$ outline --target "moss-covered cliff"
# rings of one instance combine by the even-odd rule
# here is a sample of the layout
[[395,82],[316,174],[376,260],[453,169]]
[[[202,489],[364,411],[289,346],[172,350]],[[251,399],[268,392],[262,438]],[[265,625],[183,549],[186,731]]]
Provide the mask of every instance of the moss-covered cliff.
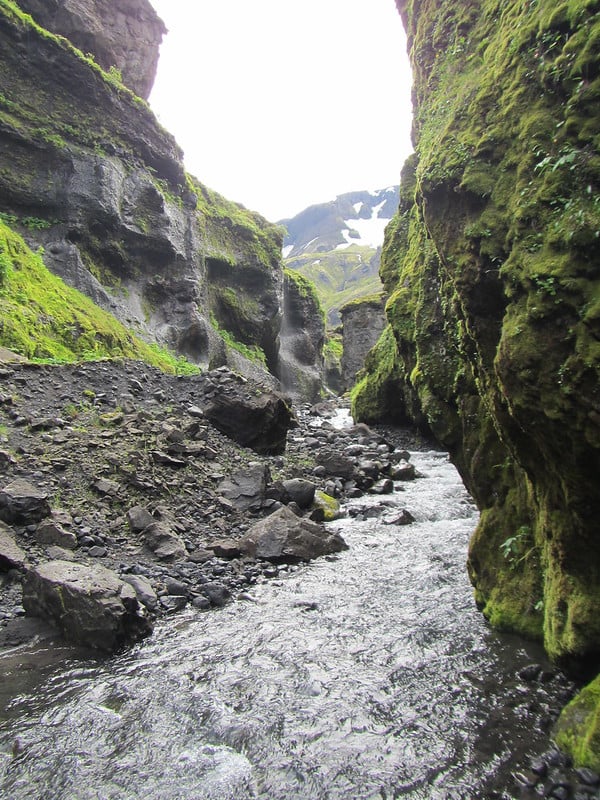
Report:
[[600,467],[600,102],[600,3],[595,0],[482,0],[396,0],[407,31],[414,76],[414,136],[416,155],[405,164],[400,212],[388,230],[381,273],[390,298],[387,307],[389,327],[355,396],[355,409],[366,418],[388,413],[394,397],[402,413],[424,414],[437,439],[447,447],[481,509],[481,521],[470,545],[469,566],[478,602],[493,624],[541,637],[553,658],[597,668],[600,662],[600,560],[598,471]]
[[[3,219],[35,249],[42,247],[45,266],[140,336],[166,347],[200,365],[228,363],[240,371],[279,375],[279,338],[283,302],[282,229],[209,189],[185,173],[181,152],[172,136],[160,126],[147,104],[121,83],[117,71],[104,72],[90,55],[85,55],[69,41],[42,28],[12,0],[0,0],[0,213]],[[108,14],[112,0],[85,6]],[[90,30],[90,51],[96,43]]]

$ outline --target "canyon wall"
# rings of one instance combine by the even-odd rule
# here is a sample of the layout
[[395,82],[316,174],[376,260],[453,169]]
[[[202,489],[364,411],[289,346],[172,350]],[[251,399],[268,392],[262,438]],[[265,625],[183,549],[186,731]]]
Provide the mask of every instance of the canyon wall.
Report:
[[[134,54],[139,44],[130,20],[146,21],[158,38],[162,29],[144,0],[116,3],[107,0],[51,3],[37,9],[31,0],[24,0],[23,7],[67,34],[66,11],[87,31],[90,57],[66,39],[39,25],[13,1],[0,0],[0,215],[34,248],[42,248],[44,261],[50,269],[144,339],[163,345],[203,367],[227,363],[237,370],[267,379],[280,376],[279,341],[283,303],[282,229],[211,190],[185,172],[182,153],[172,136],[162,128],[144,101],[120,81],[120,76],[97,65],[107,36],[121,43],[112,49]],[[112,23],[103,28],[101,21],[113,9]],[[153,69],[140,72],[146,82],[153,80]],[[319,363],[320,355],[307,367],[312,374]]]
[[551,1],[396,0],[406,29],[414,80],[414,154],[404,166],[399,213],[388,228],[380,272],[390,298],[386,309],[388,326],[369,360],[368,373],[354,393],[356,416],[371,420],[393,415],[425,422],[452,457],[482,513],[470,546],[468,565],[478,603],[493,625],[542,638],[551,657],[594,674],[600,665],[600,559],[598,471],[600,467],[600,154],[600,4],[591,0]]

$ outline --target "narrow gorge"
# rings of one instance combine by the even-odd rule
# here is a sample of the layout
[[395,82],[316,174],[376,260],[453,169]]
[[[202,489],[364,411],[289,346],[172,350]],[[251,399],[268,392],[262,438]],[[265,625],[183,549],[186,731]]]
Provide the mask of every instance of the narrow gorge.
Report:
[[[368,295],[340,306],[333,299],[327,317],[344,320],[346,350],[341,364],[327,362],[327,322],[314,285],[283,260],[285,230],[206,186],[184,168],[183,152],[146,102],[166,29],[147,0],[0,0],[0,659],[6,667],[0,716],[0,787],[16,800],[560,800],[600,797],[600,0],[397,0],[413,72],[413,153],[402,167],[398,211],[387,227],[378,274],[372,275],[373,253],[354,248],[342,265],[372,287]],[[353,246],[352,218],[357,227],[374,212],[366,191],[335,200],[347,228],[340,246]],[[312,234],[294,257],[308,270],[321,266]],[[350,389],[351,421],[344,403],[327,392],[325,374],[339,391]],[[64,644],[32,617],[49,617],[72,644]],[[395,204],[398,187],[382,190],[374,209]],[[326,250],[340,249],[339,231],[331,232]],[[101,658],[81,645],[117,654]]]
[[[397,2],[407,31],[414,76],[414,135],[416,154],[403,166],[400,211],[386,233],[381,272],[389,297],[387,307],[388,327],[368,359],[367,373],[353,395],[355,417],[369,421],[391,418],[426,425],[449,452],[482,514],[470,545],[468,567],[478,603],[493,626],[543,640],[550,657],[592,678],[599,669],[600,542],[596,532],[600,498],[596,477],[600,461],[599,328],[600,180],[598,93],[600,15],[597,2]],[[592,683],[565,715],[558,739],[581,761],[599,767],[597,683]]]

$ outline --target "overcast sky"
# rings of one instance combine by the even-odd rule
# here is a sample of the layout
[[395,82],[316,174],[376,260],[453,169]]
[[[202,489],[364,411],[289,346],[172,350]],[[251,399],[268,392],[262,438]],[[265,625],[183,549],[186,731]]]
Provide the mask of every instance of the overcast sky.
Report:
[[344,191],[381,188],[398,183],[401,164],[410,151],[410,74],[405,49],[405,37],[394,0],[170,0],[150,0],[170,31],[163,40],[157,78],[150,102],[163,125],[172,132],[184,150],[187,169],[209,187],[273,220],[292,216],[311,204],[328,201]]

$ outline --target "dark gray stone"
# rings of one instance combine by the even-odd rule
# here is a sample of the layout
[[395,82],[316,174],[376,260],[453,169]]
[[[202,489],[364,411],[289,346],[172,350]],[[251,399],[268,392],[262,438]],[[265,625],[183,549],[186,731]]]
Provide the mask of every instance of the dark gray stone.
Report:
[[48,545],[55,545],[68,550],[74,550],[77,546],[77,538],[74,533],[66,530],[57,522],[51,519],[43,521],[39,524],[35,533],[36,540],[41,544]]
[[187,556],[187,551],[181,538],[171,530],[165,523],[155,521],[144,529],[142,534],[145,544],[155,555],[159,559],[165,561],[175,561],[183,559]]
[[101,566],[90,567],[65,561],[51,561],[32,569],[26,574],[23,584],[23,604],[27,614],[51,621],[59,627],[67,639],[76,643],[111,652],[126,644],[148,635],[152,629],[150,622],[142,612],[133,588],[122,581],[117,574]]
[[25,553],[17,544],[11,529],[1,521],[0,523],[0,569],[7,570],[15,568],[19,569],[23,568],[27,561],[27,557]]
[[240,547],[243,552],[253,557],[277,562],[284,561],[307,561],[325,555],[348,549],[340,534],[330,532],[323,526],[296,516],[288,507],[283,507],[265,519],[255,524],[240,541]]
[[223,497],[230,501],[238,511],[245,511],[252,508],[259,509],[263,504],[265,499],[267,484],[270,479],[269,465],[253,462],[243,469],[232,474],[220,484],[219,491]]
[[297,504],[300,509],[304,509],[308,508],[312,505],[314,498],[316,489],[316,485],[310,481],[299,478],[294,478],[282,481],[284,489],[291,501]]
[[24,479],[18,478],[0,490],[0,519],[8,523],[15,523],[25,525],[38,522],[50,515],[51,511],[47,492],[33,485]]

